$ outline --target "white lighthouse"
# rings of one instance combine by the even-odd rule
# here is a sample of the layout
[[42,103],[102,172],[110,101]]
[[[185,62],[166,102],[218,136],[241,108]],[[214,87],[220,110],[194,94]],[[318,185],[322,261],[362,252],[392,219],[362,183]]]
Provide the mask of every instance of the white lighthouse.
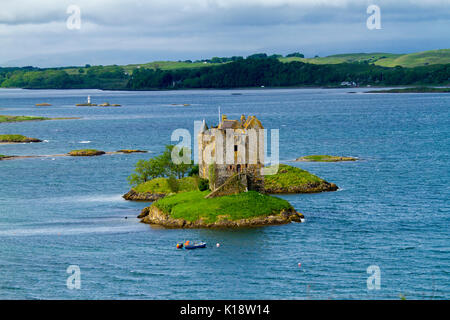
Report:
[[87,99],[87,103],[90,104],[91,102],[90,95],[88,95]]

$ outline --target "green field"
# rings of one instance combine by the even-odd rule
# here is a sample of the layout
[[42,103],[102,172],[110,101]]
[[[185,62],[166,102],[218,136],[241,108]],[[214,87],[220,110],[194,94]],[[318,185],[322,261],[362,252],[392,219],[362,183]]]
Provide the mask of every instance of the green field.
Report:
[[[440,49],[408,54],[376,53],[359,53],[339,54],[322,57],[309,58],[289,57],[290,58],[283,57],[278,59],[285,63],[297,61],[314,64],[328,64],[351,63],[368,63],[388,67],[402,66],[403,67],[412,67],[436,64],[446,64],[450,63],[450,49]],[[191,63],[180,61],[155,61],[150,63],[122,65],[124,71],[130,74],[137,68],[169,70],[192,68],[198,68],[221,65],[225,63],[195,62]],[[72,67],[64,69],[68,74],[79,74],[79,69],[87,69],[83,67],[79,68]]]
[[208,223],[212,223],[220,219],[237,220],[269,215],[274,214],[278,214],[284,209],[288,209],[292,208],[288,201],[275,197],[258,193],[254,191],[250,191],[233,195],[206,199],[204,198],[210,191],[191,191],[168,196],[157,201],[152,205],[170,215],[171,218],[178,219],[183,219],[187,221],[195,221],[202,219]]
[[325,57],[307,58],[289,57],[291,58],[280,58],[280,61],[285,62],[299,61],[307,63],[318,64],[328,64],[351,63],[372,63],[376,65],[388,67],[402,66],[403,67],[413,67],[437,64],[446,64],[450,63],[450,49],[441,49],[439,50],[434,50],[408,54],[375,53],[361,53],[341,54],[333,55]]

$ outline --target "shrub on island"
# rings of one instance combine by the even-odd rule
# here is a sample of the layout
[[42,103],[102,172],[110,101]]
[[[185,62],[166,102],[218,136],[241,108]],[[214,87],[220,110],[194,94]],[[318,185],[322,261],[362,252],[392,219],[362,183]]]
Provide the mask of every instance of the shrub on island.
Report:
[[97,156],[105,154],[105,152],[103,151],[98,150],[94,149],[81,149],[79,150],[73,150],[68,153],[68,155],[73,156]]

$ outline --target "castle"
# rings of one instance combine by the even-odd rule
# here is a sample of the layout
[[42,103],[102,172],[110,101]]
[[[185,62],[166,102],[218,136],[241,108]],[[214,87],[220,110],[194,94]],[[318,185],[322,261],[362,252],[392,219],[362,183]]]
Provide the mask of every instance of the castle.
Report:
[[227,119],[227,115],[222,115],[221,120],[217,127],[208,128],[204,120],[198,135],[199,159],[199,174],[201,178],[205,178],[209,180],[211,190],[214,190],[222,186],[233,177],[237,180],[244,190],[253,190],[262,192],[264,188],[264,180],[262,172],[264,165],[264,129],[260,121],[254,116],[245,117],[243,114],[239,120],[235,120]]

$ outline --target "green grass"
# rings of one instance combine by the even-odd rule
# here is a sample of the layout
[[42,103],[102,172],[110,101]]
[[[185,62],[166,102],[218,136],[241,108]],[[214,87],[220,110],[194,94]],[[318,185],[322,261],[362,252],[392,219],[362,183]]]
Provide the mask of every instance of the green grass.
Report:
[[443,49],[437,50],[426,51],[408,54],[401,55],[397,57],[391,57],[377,61],[375,64],[382,66],[389,67],[401,66],[410,68],[420,66],[438,64],[446,64],[450,63],[450,49]]
[[283,188],[287,188],[291,186],[302,185],[306,185],[312,183],[316,183],[324,181],[324,180],[312,174],[305,170],[295,167],[283,164],[280,164],[279,169],[277,174],[271,175],[266,175],[264,178],[264,183],[266,188],[271,189]]
[[40,141],[40,140],[27,137],[22,135],[14,134],[3,134],[1,135],[0,136],[0,142],[15,143],[38,142]]
[[325,57],[307,58],[292,57],[288,58],[280,58],[280,62],[286,62],[299,61],[307,63],[316,64],[328,64],[351,63],[361,63],[359,62],[375,63],[381,59],[397,57],[401,55],[386,53],[353,53],[349,54],[341,54],[333,55]]
[[80,149],[78,150],[73,150],[69,152],[69,155],[72,156],[95,156],[105,154],[105,152],[103,151],[98,150],[94,149]]
[[0,160],[6,158],[8,158],[10,156],[2,155],[0,153]]
[[450,63],[450,49],[442,49],[438,50],[433,50],[407,54],[375,53],[360,53],[340,54],[323,57],[309,58],[289,57],[291,58],[280,58],[280,62],[287,62],[298,61],[315,64],[330,64],[366,62],[381,66],[390,67],[400,66],[409,68],[428,65],[439,64],[446,64]]
[[[136,192],[145,193],[154,193],[167,194],[172,192],[169,186],[168,179],[166,178],[156,178],[151,180],[144,183],[140,184],[133,188]],[[179,188],[179,192],[190,191],[198,190],[196,179],[193,177],[186,177],[177,180]]]
[[328,155],[307,155],[309,156],[304,156],[297,159],[297,161],[302,161],[321,162],[328,162],[347,161],[355,161],[358,159],[351,157],[334,156]]
[[0,123],[5,122],[16,122],[31,121],[35,121],[50,120],[50,118],[41,117],[27,116],[16,116],[4,115],[0,115]]
[[220,219],[237,220],[269,215],[274,214],[278,214],[284,209],[288,209],[292,208],[288,201],[275,197],[258,193],[254,191],[250,191],[233,195],[206,199],[204,198],[210,191],[191,191],[168,196],[159,200],[152,204],[175,219],[182,219],[193,222],[202,219],[210,224]]
[[176,69],[197,68],[212,66],[223,64],[224,63],[204,63],[202,62],[192,63],[173,61],[155,61],[150,63],[138,64],[132,64],[123,66],[123,69],[131,75],[132,71],[138,67],[142,68],[151,69],[172,70]]

